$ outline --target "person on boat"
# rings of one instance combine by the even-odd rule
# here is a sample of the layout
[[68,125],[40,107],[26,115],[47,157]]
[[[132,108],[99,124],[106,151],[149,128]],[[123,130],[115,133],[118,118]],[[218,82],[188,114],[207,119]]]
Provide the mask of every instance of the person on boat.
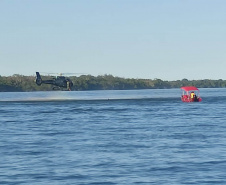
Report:
[[192,91],[190,95],[190,98],[193,99],[195,95],[196,94]]
[[197,96],[196,95],[195,93],[194,97],[194,101],[197,102],[199,101]]

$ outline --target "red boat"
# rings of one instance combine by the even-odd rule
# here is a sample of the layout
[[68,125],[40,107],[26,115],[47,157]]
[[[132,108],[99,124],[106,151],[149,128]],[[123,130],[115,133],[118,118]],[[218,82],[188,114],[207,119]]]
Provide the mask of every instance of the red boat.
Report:
[[201,102],[202,100],[202,99],[199,94],[199,89],[193,86],[184,86],[186,87],[181,87],[182,91],[181,101],[182,100],[184,102]]

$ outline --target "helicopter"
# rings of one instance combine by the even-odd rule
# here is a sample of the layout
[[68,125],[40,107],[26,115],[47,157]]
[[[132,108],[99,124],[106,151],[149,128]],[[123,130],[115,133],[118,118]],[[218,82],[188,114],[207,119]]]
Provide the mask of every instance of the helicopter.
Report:
[[62,89],[66,88],[66,90],[71,91],[71,88],[73,85],[72,81],[70,79],[60,75],[61,76],[58,76],[50,80],[42,80],[41,76],[39,72],[36,72],[36,79],[35,81],[38,86],[40,86],[42,84],[50,84],[54,85],[53,90],[64,90]]

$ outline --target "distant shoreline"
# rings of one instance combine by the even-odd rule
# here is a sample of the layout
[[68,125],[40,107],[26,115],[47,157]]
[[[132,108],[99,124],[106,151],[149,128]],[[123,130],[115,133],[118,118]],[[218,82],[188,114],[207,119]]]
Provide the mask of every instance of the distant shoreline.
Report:
[[[104,75],[98,76],[86,75],[82,75],[78,77],[74,76],[69,77],[72,81],[74,85],[71,90],[74,91],[100,90],[122,90],[145,89],[164,89],[179,88],[183,86],[195,86],[199,88],[226,88],[226,80],[218,79],[220,80],[212,80],[208,79],[200,80],[191,80],[185,79],[173,81],[166,81],[159,79],[139,79],[127,78],[115,77],[112,75]],[[37,86],[35,82],[35,76],[12,75],[14,76],[0,76],[0,92],[20,92],[43,91],[49,91],[53,90],[53,86],[48,84],[42,84],[41,86]],[[43,76],[43,78],[52,78],[49,76]]]

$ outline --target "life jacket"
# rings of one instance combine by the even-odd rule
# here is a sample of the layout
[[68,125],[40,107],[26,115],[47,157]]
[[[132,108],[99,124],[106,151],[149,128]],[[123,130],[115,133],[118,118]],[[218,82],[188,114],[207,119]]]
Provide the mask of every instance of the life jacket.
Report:
[[193,91],[190,95],[192,99],[193,97],[194,99],[195,94]]

